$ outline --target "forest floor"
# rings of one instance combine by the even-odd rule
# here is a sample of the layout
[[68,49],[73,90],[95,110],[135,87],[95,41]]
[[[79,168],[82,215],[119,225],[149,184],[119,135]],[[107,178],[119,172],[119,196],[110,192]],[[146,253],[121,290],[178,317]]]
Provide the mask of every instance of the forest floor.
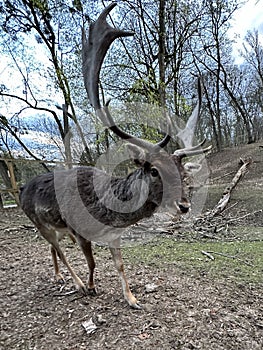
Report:
[[[120,283],[107,247],[94,245],[94,253],[97,266],[95,276],[97,296],[83,296],[77,293],[68,272],[62,269],[67,284],[59,285],[54,282],[52,262],[47,242],[38,236],[36,231],[20,209],[12,208],[0,211],[0,320],[0,349],[7,350],[17,349],[21,350],[144,349],[154,349],[255,350],[263,348],[263,207],[263,150],[255,144],[227,150],[209,157],[208,161],[211,177],[206,205],[206,209],[214,207],[222,194],[222,190],[231,179],[238,168],[239,157],[252,156],[254,162],[249,171],[234,191],[227,211],[215,222],[205,230],[189,225],[167,222],[165,217],[160,214],[131,228],[123,245],[124,263],[132,291],[143,307],[140,311],[131,309],[123,299]],[[62,249],[79,276],[85,281],[87,268],[79,248],[67,239],[62,242]]]

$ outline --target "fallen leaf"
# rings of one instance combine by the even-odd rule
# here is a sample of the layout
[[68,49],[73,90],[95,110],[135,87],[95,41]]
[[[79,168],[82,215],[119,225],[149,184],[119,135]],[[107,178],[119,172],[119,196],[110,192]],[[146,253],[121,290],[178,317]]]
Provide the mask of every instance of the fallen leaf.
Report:
[[95,332],[97,328],[97,327],[94,323],[91,317],[88,321],[84,321],[82,324],[82,325],[87,333],[87,334],[91,334]]
[[150,336],[150,334],[146,333],[142,333],[138,335],[138,337],[140,340],[144,340],[149,338]]

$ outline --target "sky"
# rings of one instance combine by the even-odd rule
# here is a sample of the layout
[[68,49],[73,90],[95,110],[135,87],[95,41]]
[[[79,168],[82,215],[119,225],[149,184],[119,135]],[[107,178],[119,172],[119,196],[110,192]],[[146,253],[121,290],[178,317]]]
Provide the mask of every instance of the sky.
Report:
[[[234,47],[234,52],[233,52],[236,57],[236,63],[242,63],[241,57],[238,57],[238,51],[242,46],[247,31],[250,30],[257,29],[261,35],[261,40],[263,44],[263,0],[249,0],[246,4],[241,7],[236,13],[234,19],[232,23],[232,27],[229,32],[230,36],[236,39],[236,44]],[[238,39],[236,36],[237,33]]]
[[[241,7],[235,14],[234,20],[232,22],[232,27],[229,31],[230,36],[236,40],[237,42],[235,46],[234,53],[237,57],[238,51],[242,46],[247,30],[255,28],[261,32],[262,36],[262,43],[263,41],[263,0],[248,0],[246,4]],[[8,71],[8,67],[9,65],[3,57],[0,60],[0,84],[2,81],[5,75],[5,79],[9,80],[11,76],[7,77]],[[36,50],[39,50],[39,46],[37,46]],[[236,33],[237,34],[239,38],[236,37]]]
[[239,33],[242,38],[245,35],[247,30],[252,28],[254,27],[259,29],[261,26],[261,33],[263,30],[263,0],[250,0],[238,10],[235,15],[235,23],[233,23],[233,31]]

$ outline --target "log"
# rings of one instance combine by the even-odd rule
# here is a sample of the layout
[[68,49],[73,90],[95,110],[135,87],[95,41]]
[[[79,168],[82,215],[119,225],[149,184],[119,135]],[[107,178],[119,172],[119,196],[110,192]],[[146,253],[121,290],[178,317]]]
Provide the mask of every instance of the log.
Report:
[[241,164],[241,165],[231,182],[225,189],[221,198],[218,203],[214,208],[212,211],[212,216],[218,215],[220,213],[225,209],[230,199],[231,193],[238,183],[248,170],[249,167],[252,163],[252,158],[248,158],[245,162],[242,158],[239,163]]

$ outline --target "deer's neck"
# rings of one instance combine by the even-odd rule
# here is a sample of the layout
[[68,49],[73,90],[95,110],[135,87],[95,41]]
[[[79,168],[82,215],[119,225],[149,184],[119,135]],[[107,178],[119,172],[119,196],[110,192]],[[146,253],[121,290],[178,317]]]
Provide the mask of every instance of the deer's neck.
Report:
[[[161,202],[162,194],[158,186],[153,184],[149,175],[144,173],[144,170],[140,168],[126,177],[122,178],[114,178],[95,168],[80,168],[78,171],[78,185],[79,189],[78,194],[89,213],[98,221],[103,224],[113,227],[126,227],[135,223],[145,217],[151,216]],[[75,191],[70,191],[72,192],[66,196],[71,199],[76,195]]]
[[112,226],[124,227],[135,223],[145,217],[148,217],[152,215],[160,203],[162,194],[158,192],[151,180],[150,176],[144,173],[144,170],[140,168],[127,176],[127,177],[119,179],[117,178],[111,179],[111,188],[108,194],[109,198],[108,203],[110,202],[110,206],[108,207],[108,211],[112,219]]

